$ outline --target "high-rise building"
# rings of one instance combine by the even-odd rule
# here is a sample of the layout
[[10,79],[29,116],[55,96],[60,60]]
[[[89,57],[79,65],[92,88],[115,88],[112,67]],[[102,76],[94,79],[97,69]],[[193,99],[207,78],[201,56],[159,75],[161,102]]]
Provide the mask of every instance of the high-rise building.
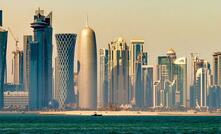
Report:
[[176,79],[176,96],[175,103],[179,105],[180,106],[187,107],[187,59],[186,57],[182,57],[177,59],[174,61],[175,66],[174,79],[175,81]]
[[[1,23],[0,28],[0,109],[4,107],[4,90],[5,74],[6,60],[7,44],[7,38],[8,32],[1,27],[2,25]],[[2,11],[0,14],[0,22],[2,19]]]
[[80,36],[78,50],[78,82],[79,100],[79,107],[82,109],[97,109],[97,50],[95,33],[87,24],[86,27],[81,31]]
[[143,83],[143,87],[144,95],[143,93],[144,97],[143,96],[144,100],[144,107],[152,107],[154,106],[153,102],[154,104],[154,94],[155,96],[154,89],[153,84],[154,84],[153,80],[154,76],[154,66],[147,65],[143,65],[142,67],[143,81],[142,79]]
[[44,11],[39,9],[35,12],[34,18],[34,22],[30,24],[32,25],[31,26],[34,30],[34,38],[32,42],[30,44],[30,68],[29,95],[29,108],[32,110],[47,108],[49,103],[52,99],[52,30],[52,11],[48,16],[44,16]]
[[203,68],[199,68],[197,71],[196,76],[196,87],[195,106],[198,107],[209,107],[207,98],[209,94],[209,88],[211,85],[211,75],[210,64],[206,61],[204,61],[204,66]]
[[100,77],[99,81],[98,98],[98,108],[100,109],[104,108],[108,106],[108,75],[109,77],[108,72],[108,50],[106,49],[100,49],[99,52],[99,79]]
[[144,83],[143,79],[142,64],[142,54],[140,53],[136,63],[136,74],[135,79],[136,77],[135,86],[135,106],[139,108],[143,108],[144,106],[144,94],[143,81]]
[[24,87],[24,91],[29,91],[30,74],[30,43],[32,40],[32,36],[30,35],[24,35],[23,38],[23,49],[24,53],[23,56],[24,54],[23,59],[23,64],[24,68],[23,66],[24,71],[23,78]]
[[58,70],[58,74],[59,80],[55,82],[57,83],[58,82],[57,90],[54,91],[59,92],[54,94],[58,95],[59,108],[64,109],[69,105],[74,103],[74,80],[74,54],[76,38],[77,35],[75,34],[56,34],[55,36],[57,44],[57,53],[58,53],[56,66],[57,64],[59,66],[57,72]]
[[213,84],[219,86],[221,86],[221,52],[215,52],[213,55]]
[[209,108],[213,109],[214,108],[221,108],[221,102],[220,104],[221,100],[221,90],[220,86],[210,86],[209,89],[207,100]]
[[24,72],[23,66],[24,68],[23,63],[23,56],[24,58],[23,51],[18,49],[14,51],[13,52],[14,55],[13,60],[13,68],[12,72],[13,70],[14,80],[14,84],[19,84],[23,85],[23,77],[24,73],[23,70]]
[[[136,86],[136,74],[137,68],[136,70],[137,65],[137,63],[136,65],[139,55],[142,55],[143,57],[143,50],[144,40],[132,40],[130,41],[129,52],[129,74],[130,78],[129,91],[129,100],[133,102],[134,100],[135,102],[135,95],[136,97],[135,93],[136,91],[135,92]],[[147,53],[145,53],[144,56],[145,62],[143,63],[147,63]]]
[[109,45],[108,52],[109,50],[109,59],[108,57],[109,64],[109,68],[108,66],[109,72],[109,94],[108,92],[109,97],[108,101],[111,106],[115,106],[117,107],[121,105],[129,104],[129,56],[129,49],[124,39],[120,37],[116,40],[112,41]]
[[2,26],[2,10],[0,10],[0,26]]
[[55,77],[54,90],[53,99],[58,101],[59,99],[59,80],[60,82],[59,77],[60,79],[59,74],[59,69],[60,71],[59,66],[60,68],[59,63],[58,57],[55,57]]

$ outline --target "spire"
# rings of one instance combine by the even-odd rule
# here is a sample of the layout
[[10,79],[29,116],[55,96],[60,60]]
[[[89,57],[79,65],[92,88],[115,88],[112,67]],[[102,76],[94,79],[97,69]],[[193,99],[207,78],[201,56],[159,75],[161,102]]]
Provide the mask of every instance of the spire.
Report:
[[86,27],[90,26],[88,24],[88,15],[86,15],[86,25],[85,23]]

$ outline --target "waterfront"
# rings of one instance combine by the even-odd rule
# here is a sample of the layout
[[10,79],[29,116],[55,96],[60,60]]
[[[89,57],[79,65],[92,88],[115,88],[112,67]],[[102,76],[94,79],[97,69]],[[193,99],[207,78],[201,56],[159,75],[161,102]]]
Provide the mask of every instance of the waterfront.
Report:
[[29,134],[36,133],[43,134],[66,133],[64,134],[79,133],[221,133],[221,117],[219,116],[166,116],[103,116],[99,117],[93,116],[81,116],[59,115],[50,115],[28,114],[0,114],[0,133],[20,133]]

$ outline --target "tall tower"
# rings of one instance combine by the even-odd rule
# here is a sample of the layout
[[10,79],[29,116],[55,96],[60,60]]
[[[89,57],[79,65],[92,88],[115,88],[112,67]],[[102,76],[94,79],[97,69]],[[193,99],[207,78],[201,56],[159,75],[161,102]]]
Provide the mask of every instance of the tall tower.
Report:
[[221,52],[215,52],[213,55],[213,76],[214,74],[213,78],[214,76],[213,80],[213,84],[219,86],[221,86]]
[[80,36],[78,50],[78,81],[79,101],[79,107],[82,109],[96,109],[97,107],[97,53],[96,38],[95,33],[87,24],[84,29],[81,31]]
[[24,72],[23,77],[24,89],[25,91],[29,91],[30,74],[30,43],[32,40],[32,36],[30,35],[24,35],[23,38],[23,47],[24,53],[23,60],[23,64],[24,68],[23,66],[24,71],[23,74]]
[[59,103],[59,107],[64,110],[67,106],[68,108],[68,104],[73,104],[74,102],[74,78],[73,72],[74,74],[74,68],[73,64],[74,60],[74,53],[76,38],[77,35],[75,34],[56,34],[55,36],[57,44],[57,51],[58,55],[56,63],[57,66],[59,66],[57,72],[58,70],[58,75],[57,73],[56,77],[59,77],[57,83],[58,81],[58,86],[56,87],[57,89],[55,94],[58,95],[57,98]]
[[34,110],[48,107],[49,101],[53,100],[52,99],[52,30],[52,11],[48,16],[44,16],[44,11],[39,9],[38,9],[34,17],[34,21],[35,22],[31,23],[31,26],[34,30],[34,40],[30,44],[30,79],[29,104],[29,108]]
[[14,51],[13,52],[14,55],[13,60],[13,68],[14,80],[14,84],[23,84],[23,58],[24,54],[23,56],[23,51],[18,49]]
[[[3,90],[4,84],[5,72],[6,62],[7,42],[7,38],[8,32],[1,27],[2,25],[1,23],[0,25],[0,109],[4,107],[4,94],[3,96],[4,88]],[[0,9],[0,21],[2,21],[2,12]]]
[[108,66],[109,72],[109,102],[111,106],[117,106],[117,107],[122,105],[129,104],[129,49],[125,40],[121,37],[119,37],[119,38],[113,41],[109,44],[109,68]]
[[98,98],[98,108],[102,109],[103,108],[107,107],[108,105],[108,76],[109,78],[108,71],[108,50],[106,49],[100,49],[99,52],[99,81]]

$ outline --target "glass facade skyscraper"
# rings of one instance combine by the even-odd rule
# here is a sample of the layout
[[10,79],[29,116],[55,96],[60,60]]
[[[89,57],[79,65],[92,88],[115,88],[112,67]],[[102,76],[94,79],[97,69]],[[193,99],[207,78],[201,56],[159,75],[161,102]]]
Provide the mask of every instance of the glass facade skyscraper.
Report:
[[4,107],[4,90],[5,74],[6,72],[5,73],[6,67],[6,60],[7,44],[7,40],[8,32],[1,27],[2,25],[2,11],[0,11],[0,24],[1,22],[0,27],[0,109]]
[[30,62],[30,79],[29,104],[29,108],[32,109],[40,109],[48,107],[49,101],[53,100],[52,99],[52,30],[52,11],[48,16],[44,16],[44,11],[39,9],[38,9],[34,17],[34,21],[35,22],[31,23],[31,26],[34,30],[34,38],[32,42],[30,44],[30,57],[31,55]]
[[24,63],[23,64],[24,67],[23,68],[24,70],[23,79],[24,83],[23,81],[24,85],[24,91],[29,91],[30,74],[30,43],[32,40],[32,36],[30,35],[26,35],[24,36],[23,37],[23,49],[24,53],[23,60]]
[[57,46],[57,52],[58,54],[56,62],[57,67],[56,68],[58,72],[58,74],[56,74],[56,81],[57,79],[56,84],[57,84],[55,92],[59,92],[54,94],[58,95],[56,98],[59,104],[59,108],[64,109],[68,107],[68,105],[73,104],[74,102],[74,73],[74,64],[74,54],[76,38],[77,35],[75,34],[57,34],[55,35]]
[[106,49],[100,49],[99,52],[99,79],[100,77],[99,81],[98,98],[98,108],[100,109],[104,108],[108,106],[108,76],[109,78],[108,71],[108,50]]
[[109,79],[110,77],[109,86],[109,103],[114,106],[118,106],[122,105],[129,104],[129,60],[129,49],[124,39],[120,37],[120,38],[117,39],[113,41],[109,44],[109,50],[108,48],[109,54],[109,59],[108,57],[109,63]]

